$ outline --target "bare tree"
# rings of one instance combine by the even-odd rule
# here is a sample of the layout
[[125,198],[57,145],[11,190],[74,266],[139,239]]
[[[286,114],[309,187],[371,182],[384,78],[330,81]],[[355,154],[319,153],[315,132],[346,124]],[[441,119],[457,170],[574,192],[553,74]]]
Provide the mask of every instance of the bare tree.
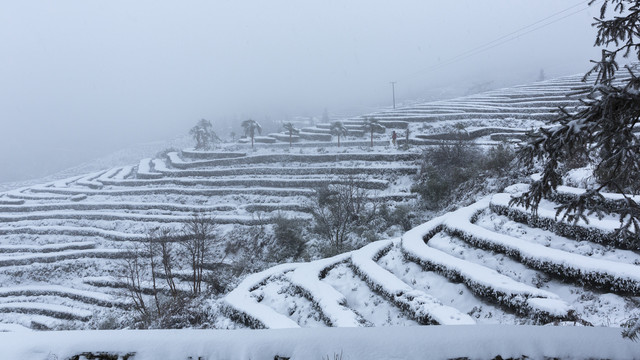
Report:
[[157,229],[148,229],[146,237],[146,256],[148,257],[149,261],[152,284],[153,294],[155,302],[158,315],[161,316],[162,314],[160,303],[158,296],[158,289],[156,281],[156,268],[157,264],[156,257],[158,244]]
[[143,293],[144,293],[143,284],[146,278],[146,265],[143,259],[143,252],[138,245],[130,248],[124,259],[123,267],[122,271],[124,280],[126,285],[127,296],[132,300],[134,309],[140,314],[144,322],[148,322],[150,318],[150,312],[145,303]]
[[216,227],[212,218],[199,213],[195,213],[190,220],[185,223],[183,227],[183,231],[184,239],[180,242],[186,252],[192,272],[192,291],[194,295],[200,294],[202,290],[201,284],[202,284],[205,261],[209,256],[211,244],[215,241],[216,233]]
[[177,298],[178,294],[174,279],[173,270],[173,262],[174,262],[172,249],[173,229],[166,227],[161,227],[158,231],[158,243],[160,247],[160,251],[161,261],[164,271],[165,275],[165,279],[169,288],[172,297],[175,299]]
[[312,214],[316,223],[315,232],[325,238],[329,243],[334,253],[339,253],[345,250],[345,245],[349,235],[360,222],[365,219],[367,213],[375,213],[375,209],[371,212],[366,210],[368,199],[367,191],[357,187],[354,181],[351,181],[344,185],[330,185],[329,187],[317,190],[317,197],[310,206]]

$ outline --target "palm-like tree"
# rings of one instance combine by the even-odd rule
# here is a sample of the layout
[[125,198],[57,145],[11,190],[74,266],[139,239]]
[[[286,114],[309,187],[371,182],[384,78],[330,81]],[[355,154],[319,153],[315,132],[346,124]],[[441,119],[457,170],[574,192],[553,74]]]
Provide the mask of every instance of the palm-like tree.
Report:
[[262,130],[262,129],[259,123],[254,120],[250,119],[247,120],[243,121],[241,125],[244,129],[244,132],[245,136],[249,136],[251,139],[252,149],[254,146],[254,139],[256,130],[260,135]]
[[287,122],[282,125],[283,128],[289,133],[289,137],[290,147],[292,146],[292,135],[297,134],[300,132],[299,129],[295,128],[293,124],[291,122]]
[[331,122],[330,129],[332,135],[336,135],[338,139],[338,147],[340,147],[340,137],[342,136],[346,136],[348,132],[348,131],[341,121],[336,121],[332,123]]
[[370,132],[371,142],[371,147],[373,147],[373,133],[376,132],[383,132],[385,131],[385,127],[381,125],[377,119],[370,117],[366,118],[365,118],[364,122],[363,127],[364,130]]

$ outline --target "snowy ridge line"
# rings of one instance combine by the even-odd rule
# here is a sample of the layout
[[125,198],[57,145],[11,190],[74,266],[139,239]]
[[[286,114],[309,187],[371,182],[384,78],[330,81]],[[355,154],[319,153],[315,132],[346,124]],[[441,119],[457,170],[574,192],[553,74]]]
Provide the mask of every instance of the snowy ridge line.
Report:
[[382,166],[368,164],[364,165],[356,165],[333,163],[327,163],[326,166],[315,166],[295,167],[289,168],[281,166],[247,167],[216,169],[206,169],[178,170],[167,168],[164,164],[156,166],[159,172],[168,174],[174,176],[226,176],[249,175],[348,175],[371,174],[378,174],[390,171],[403,174],[415,174],[417,171],[417,166],[409,166],[398,164],[392,162]]
[[572,239],[589,241],[606,245],[610,245],[624,249],[637,249],[638,245],[633,239],[628,239],[615,234],[615,230],[620,223],[616,220],[608,219],[589,218],[589,224],[584,223],[581,219],[575,224],[563,221],[557,219],[555,209],[550,209],[540,206],[537,210],[536,216],[530,211],[521,206],[510,206],[511,194],[503,194],[497,194],[491,200],[489,208],[497,214],[505,216],[515,221],[535,227],[550,231],[558,235]]
[[406,259],[418,263],[425,269],[435,271],[455,282],[462,282],[477,296],[488,299],[517,313],[530,316],[539,323],[546,323],[556,320],[572,319],[574,315],[571,307],[552,293],[521,283],[484,266],[468,262],[428,246],[425,241],[443,230],[447,215],[444,215],[421,225],[409,231],[402,236],[401,251]]
[[197,150],[193,148],[188,149],[183,149],[180,151],[183,155],[191,158],[206,159],[217,159],[236,158],[248,156],[246,152],[237,152],[215,151]]
[[[337,145],[337,141],[308,141],[306,142],[302,142],[296,143],[295,148],[314,148],[332,146]],[[341,139],[341,146],[345,148],[350,147],[370,147],[370,140],[352,140],[342,141]],[[280,142],[282,143],[275,142],[277,143],[261,144],[261,147],[267,148],[278,149],[289,149],[289,142]],[[374,139],[374,146],[376,147],[381,146],[386,147],[390,146],[390,140],[378,140]],[[250,142],[246,143],[238,143],[238,145],[243,146],[250,148]]]
[[123,167],[115,167],[106,171],[100,176],[97,179],[98,181],[115,177],[119,172],[123,170]]
[[[107,212],[87,212],[79,211],[75,212],[57,211],[49,211],[47,212],[37,212],[21,214],[12,214],[10,215],[0,214],[0,222],[8,222],[42,220],[101,220],[110,221],[117,220],[147,222],[172,223],[182,223],[190,221],[193,215],[161,215]],[[271,217],[257,218],[252,216],[213,214],[212,218],[212,222],[218,224],[233,224],[258,225],[268,223]],[[310,216],[303,214],[299,214],[295,219],[305,220],[310,219]]]
[[89,237],[93,236],[116,241],[142,241],[146,239],[145,234],[133,234],[90,227],[60,226],[24,226],[20,227],[4,227],[0,228],[0,235],[14,235],[19,234],[42,235],[61,235],[83,237]]
[[126,309],[131,307],[131,303],[116,298],[107,294],[103,293],[83,290],[79,290],[59,285],[26,285],[28,286],[0,287],[0,297],[19,296],[54,296],[67,298],[88,304],[106,307],[117,307]]
[[560,105],[570,109],[579,108],[584,108],[584,106],[576,105],[580,103],[573,101],[524,101],[517,104],[519,106],[510,106],[497,102],[495,104],[485,101],[477,103],[460,103],[455,105],[427,106],[418,106],[397,111],[391,111],[382,114],[394,115],[398,114],[417,115],[446,115],[450,116],[473,113],[485,113],[494,114],[518,112],[522,114],[531,113],[552,113],[557,112]]
[[394,275],[381,267],[375,261],[379,258],[398,242],[394,240],[382,240],[370,244],[352,253],[350,260],[350,266],[356,274],[374,290],[401,309],[408,315],[421,324],[460,325],[470,325],[476,323],[471,317],[454,308],[443,305],[439,300],[421,291],[412,288]]
[[[621,206],[625,200],[624,195],[617,193],[611,193],[601,192],[601,194],[604,198],[604,201],[600,201],[605,205],[608,205],[609,211],[613,212]],[[585,189],[576,188],[562,185],[563,186],[559,186],[553,194],[551,200],[555,200],[555,198],[560,198],[565,197],[570,198],[574,198],[581,195],[585,193]],[[628,195],[628,199],[629,198],[636,202],[640,202],[640,195]]]
[[289,168],[280,166],[262,167],[226,168],[222,169],[206,169],[178,170],[156,166],[157,171],[166,175],[178,177],[183,176],[234,176],[257,175],[292,175],[296,176],[305,175],[376,175],[390,173],[405,175],[415,175],[418,170],[418,166],[405,166],[391,163],[386,166],[360,165],[362,166],[346,166],[338,164],[329,164],[329,166],[319,167],[293,167]]
[[26,332],[31,331],[31,329],[27,327],[23,326],[19,324],[14,324],[0,323],[0,333],[3,332]]
[[116,180],[123,180],[133,175],[134,170],[134,166],[128,165],[123,167],[122,167],[120,171],[112,177],[110,177]]
[[[293,187],[302,188],[314,188],[332,184],[340,183],[344,184],[352,182],[358,187],[366,189],[375,189],[380,190],[384,189],[388,186],[388,182],[384,180],[370,179],[358,179],[352,180],[341,178],[323,178],[311,179],[303,177],[297,178],[284,178],[283,177],[231,177],[224,179],[194,179],[169,177],[154,179],[122,180],[110,180],[103,183],[109,185],[129,187],[156,185],[179,185],[186,186],[231,187],[237,186],[254,187],[287,188]],[[55,192],[61,191],[63,189],[55,189]],[[414,173],[417,172],[417,168],[413,168]],[[86,194],[96,194],[94,192]],[[39,187],[35,187],[31,189],[36,189]]]
[[222,204],[205,206],[193,205],[187,205],[171,203],[135,202],[83,202],[79,203],[75,202],[67,203],[54,203],[27,205],[14,205],[8,206],[4,205],[0,205],[0,213],[5,212],[31,212],[44,211],[67,210],[157,210],[186,212],[223,211],[231,211],[236,209],[237,205],[228,205]]
[[[489,119],[497,119],[508,118],[530,120],[545,120],[557,113],[553,112],[527,112],[523,111],[519,112],[496,111],[494,112],[465,112],[456,114],[454,113],[432,114],[425,113],[423,114],[405,114],[399,113],[380,115],[375,116],[375,118],[380,120],[385,119],[402,119],[406,121],[414,121],[417,119],[425,119],[428,121],[439,120],[437,121],[458,120],[467,120],[472,119],[476,120]],[[533,108],[529,108],[530,111]]]
[[489,198],[485,198],[477,203],[453,212],[443,223],[446,232],[482,249],[503,253],[523,264],[561,278],[571,278],[581,283],[610,291],[635,294],[640,294],[640,267],[601,259],[596,259],[547,247],[516,238],[508,235],[496,233],[472,223],[476,214],[489,206]]
[[[129,286],[126,281],[108,276],[94,276],[92,277],[86,277],[82,278],[82,282],[85,284],[100,288],[119,289],[127,290]],[[178,278],[175,284],[178,292],[189,293],[192,285],[190,281],[184,281]],[[154,295],[154,290],[152,281],[143,281],[140,285],[141,292],[145,295]],[[169,289],[164,281],[158,280],[156,286],[157,292],[162,292],[167,295],[171,294]]]
[[[468,100],[463,98],[461,99],[453,99],[440,102],[433,104],[455,106],[459,104],[463,105],[466,104],[485,104],[494,106],[517,105],[521,103],[542,102],[546,103],[561,102],[571,102],[575,104],[579,104],[579,100],[577,97],[573,98],[562,95],[527,96],[526,95],[518,94],[510,97],[509,94],[503,93],[483,97],[479,97]],[[425,107],[429,107],[429,104],[425,104]]]
[[[293,154],[283,153],[279,154],[251,155],[239,158],[185,161],[175,152],[170,152],[167,155],[172,166],[177,168],[184,169],[195,167],[208,166],[227,166],[243,164],[272,163],[280,162],[287,163],[293,162],[316,163],[327,163],[347,161],[382,161],[386,162],[409,161],[415,161],[420,159],[420,154],[407,152],[389,153],[343,153],[321,154]],[[182,155],[189,155],[184,150]],[[322,144],[321,146],[326,146],[326,144]]]
[[346,298],[333,287],[320,279],[327,271],[341,263],[348,261],[351,253],[345,253],[329,258],[318,260],[300,265],[290,273],[286,274],[286,278],[291,282],[297,292],[312,302],[319,312],[322,319],[328,326],[339,327],[350,327],[367,326],[369,323],[353,310],[348,307]]
[[75,309],[67,306],[41,303],[27,302],[17,302],[15,303],[0,303],[0,313],[17,313],[30,314],[43,315],[59,319],[68,320],[75,320],[88,321],[93,314],[89,311],[80,309]]
[[87,241],[82,242],[73,242],[52,244],[42,245],[0,245],[0,253],[34,252],[40,253],[53,252],[65,250],[82,250],[91,249],[95,248],[96,244],[95,242]]
[[79,185],[88,187],[92,189],[101,189],[104,185],[100,182],[95,180],[102,176],[108,172],[104,170],[102,171],[96,172],[88,174],[83,177],[79,179],[75,182],[78,186]]
[[162,177],[162,174],[152,171],[152,158],[145,158],[140,160],[136,174],[136,177],[140,179],[156,179]]
[[[5,312],[5,315],[10,315],[10,316],[5,316],[5,320],[5,321],[13,323],[24,327],[30,330],[47,330],[58,329],[62,327],[68,327],[70,321],[44,315],[29,314],[19,313],[18,312],[12,313]],[[9,317],[7,320],[6,317]]]
[[[64,194],[68,196],[52,197],[48,199],[67,199],[72,195],[104,195],[108,196],[129,195],[171,194],[201,196],[229,195],[244,194],[268,195],[279,196],[291,196],[300,195],[307,196],[315,194],[315,190],[306,188],[285,188],[263,187],[240,188],[236,187],[224,187],[199,189],[171,187],[160,187],[113,189],[105,189],[101,190],[64,188],[54,189],[37,186],[28,189],[36,193],[47,193]],[[43,198],[48,198],[44,195]]]
[[511,134],[513,135],[524,134],[529,130],[519,129],[509,129],[509,130],[498,128],[484,128],[480,129],[477,129],[461,132],[433,133],[435,134],[416,134],[414,137],[422,139],[449,140],[472,140],[481,137],[496,134],[498,133],[503,134]]
[[258,273],[248,275],[237,287],[226,295],[223,299],[224,304],[223,311],[225,315],[233,320],[255,329],[270,329],[299,328],[300,326],[294,321],[284,315],[277,312],[272,308],[257,301],[250,292],[263,284],[271,277],[281,275],[293,270],[301,264],[292,263],[278,265]]
[[0,267],[14,266],[27,265],[35,263],[50,263],[72,259],[89,258],[106,258],[113,259],[125,257],[127,253],[127,250],[115,249],[88,249],[86,250],[71,250],[58,252],[54,252],[36,255],[1,256],[0,257]]
[[240,208],[248,212],[262,212],[285,211],[290,211],[303,212],[307,213],[311,211],[309,206],[303,204],[295,203],[258,203],[252,204],[241,205]]
[[[38,186],[42,189],[49,189],[41,191],[44,193],[49,193],[47,194],[41,194],[25,193],[25,191],[32,191],[33,187],[27,187],[16,189],[10,191],[5,193],[5,195],[11,198],[31,200],[68,200],[70,196],[59,193],[58,194],[52,193],[48,190],[54,189],[45,185]],[[77,193],[82,193],[81,191]]]
[[86,176],[87,175],[78,175],[80,176],[75,176],[55,181],[51,183],[45,184],[45,186],[60,187],[66,187],[70,184]]
[[238,330],[122,330],[94,331],[57,331],[44,334],[40,332],[12,333],[0,333],[0,343],[13,345],[2,349],[5,359],[42,360],[49,354],[54,354],[60,359],[71,359],[85,351],[103,352],[116,355],[112,359],[122,359],[124,354],[135,352],[129,359],[142,360],[202,358],[210,360],[223,359],[273,359],[275,353],[294,359],[320,359],[319,354],[333,354],[341,350],[347,359],[402,359],[406,360],[445,359],[637,359],[640,352],[640,344],[621,337],[619,328],[558,326],[547,327],[515,325],[478,325],[474,326],[443,326],[389,327],[346,329],[284,329],[276,331]]
[[[581,188],[580,188],[561,185],[557,187],[556,192],[558,195],[569,196],[578,196],[584,194],[586,190]],[[620,193],[616,193],[600,192],[604,199],[605,203],[610,202],[615,203],[624,200],[624,196]],[[529,184],[515,184],[509,187],[509,188],[514,190],[511,192],[523,192],[528,190]],[[640,195],[628,195],[629,198],[636,202],[640,202]],[[534,181],[539,181],[541,177],[539,173],[531,175],[531,179]]]
[[[409,138],[409,145],[424,146],[430,146],[453,145],[458,144],[460,140],[443,140],[429,139]],[[471,146],[483,147],[488,146],[495,146],[503,143],[500,141],[476,141],[474,142],[467,143],[464,145]],[[406,139],[401,138],[397,140],[399,145],[402,145],[406,143]]]
[[519,115],[512,114],[506,115],[506,113],[488,114],[479,113],[475,114],[471,113],[465,113],[465,115],[460,117],[450,116],[447,114],[438,115],[398,116],[397,117],[391,116],[375,116],[375,118],[379,120],[392,119],[402,119],[403,121],[432,123],[433,122],[441,122],[460,121],[464,120],[469,121],[479,121],[486,120],[505,119],[528,120],[534,120],[541,121],[550,120],[557,116],[555,113],[537,113],[517,114]]
[[0,206],[11,205],[9,206],[14,206],[21,205],[25,203],[25,200],[23,199],[8,198],[0,197]]

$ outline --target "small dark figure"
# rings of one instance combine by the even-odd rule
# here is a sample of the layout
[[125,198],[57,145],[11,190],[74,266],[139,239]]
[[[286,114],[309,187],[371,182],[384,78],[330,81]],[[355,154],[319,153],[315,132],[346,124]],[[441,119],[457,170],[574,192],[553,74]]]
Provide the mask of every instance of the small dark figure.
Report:
[[392,134],[392,142],[393,146],[396,146],[397,138],[397,136],[396,131],[393,131]]

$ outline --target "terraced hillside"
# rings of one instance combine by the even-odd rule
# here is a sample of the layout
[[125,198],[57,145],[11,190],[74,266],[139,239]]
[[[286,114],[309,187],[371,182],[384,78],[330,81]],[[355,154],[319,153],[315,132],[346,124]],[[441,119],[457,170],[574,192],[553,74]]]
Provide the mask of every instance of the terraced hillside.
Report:
[[[259,144],[254,152],[248,145],[228,144],[215,151],[177,150],[129,165],[0,193],[0,330],[118,327],[118,316],[131,310],[131,302],[123,296],[125,284],[119,271],[130,247],[144,240],[149,229],[164,226],[180,229],[196,212],[208,214],[217,223],[223,237],[234,229],[272,223],[275,217],[283,216],[307,223],[311,218],[306,204],[320,186],[349,182],[367,191],[372,200],[415,204],[416,198],[409,190],[419,166],[422,148],[414,145],[402,150],[389,146],[389,134],[378,134],[373,148],[356,132],[339,146],[313,138],[300,140],[291,150],[288,143]],[[616,325],[638,309],[637,275],[640,258],[609,234],[614,220],[594,220],[587,226],[554,226],[553,214],[534,221],[504,204],[506,195],[496,195],[493,199],[429,222],[396,239],[373,243],[361,250],[307,264],[287,264],[250,276],[222,301],[211,303],[227,315],[212,327],[270,327],[392,325],[427,323],[522,323],[570,320]],[[576,104],[562,94],[578,83],[575,76],[517,88],[379,113],[384,124],[399,131],[408,127],[412,144],[434,144],[440,140],[427,137],[442,130],[449,139],[460,137],[463,122],[469,139],[482,146],[500,143],[492,128],[508,137],[541,122],[543,109],[549,117],[553,106]],[[553,276],[562,270],[573,278],[566,283]],[[185,275],[177,288],[185,291],[190,287]],[[427,233],[430,240],[426,244],[420,239]],[[450,219],[468,219],[456,225]],[[565,232],[557,234],[537,227]],[[532,225],[518,224],[526,218]],[[576,264],[589,264],[587,271]],[[147,291],[152,284],[141,284]],[[473,131],[480,124],[484,130]]]
[[[211,216],[223,235],[236,227],[246,227],[271,223],[273,217],[283,216],[304,221],[311,219],[306,204],[317,188],[328,184],[351,183],[366,190],[374,201],[406,201],[416,198],[409,191],[409,185],[418,168],[419,152],[405,152],[387,148],[366,151],[351,148],[329,153],[310,149],[295,152],[265,151],[249,154],[242,152],[170,152],[162,158],[142,159],[137,166],[125,166],[40,185],[17,189],[4,193],[0,199],[0,323],[17,324],[33,328],[70,328],[95,327],[105,314],[131,307],[122,296],[124,284],[118,272],[128,248],[145,239],[149,229],[167,226],[178,230],[197,212]],[[182,285],[185,290],[190,287],[186,280]]]
[[[636,244],[619,242],[613,232],[618,224],[617,217],[589,218],[576,224],[558,223],[555,217],[555,204],[551,201],[544,201],[536,217],[522,208],[508,206],[511,196],[525,189],[527,185],[522,184],[509,187],[506,193],[497,194],[418,226],[399,238],[374,242],[356,251],[308,263],[280,265],[249,277],[224,299],[230,317],[253,328],[285,328],[327,326],[347,327],[427,324],[531,324],[564,323],[601,326],[618,326],[627,319],[640,316],[640,255]],[[570,196],[581,190],[567,187],[560,189],[560,195]],[[616,195],[610,194],[607,201],[615,201]]]
[[[491,91],[453,99],[423,103],[375,112],[356,117],[340,119],[349,131],[348,140],[354,142],[366,135],[362,127],[365,118],[375,118],[387,129],[386,134],[376,134],[377,138],[389,141],[391,131],[397,131],[398,141],[403,144],[406,140],[406,131],[409,130],[409,143],[423,145],[434,144],[436,140],[476,140],[480,142],[487,142],[523,139],[526,130],[544,125],[544,121],[556,116],[558,107],[564,107],[571,112],[579,108],[580,104],[577,96],[572,94],[576,89],[585,86],[581,80],[583,75],[573,75],[519,86]],[[293,141],[335,141],[335,137],[331,138],[330,123],[320,123],[310,127],[303,127],[299,135],[293,137]],[[261,137],[258,141],[268,143],[289,142],[289,136],[282,133]]]

